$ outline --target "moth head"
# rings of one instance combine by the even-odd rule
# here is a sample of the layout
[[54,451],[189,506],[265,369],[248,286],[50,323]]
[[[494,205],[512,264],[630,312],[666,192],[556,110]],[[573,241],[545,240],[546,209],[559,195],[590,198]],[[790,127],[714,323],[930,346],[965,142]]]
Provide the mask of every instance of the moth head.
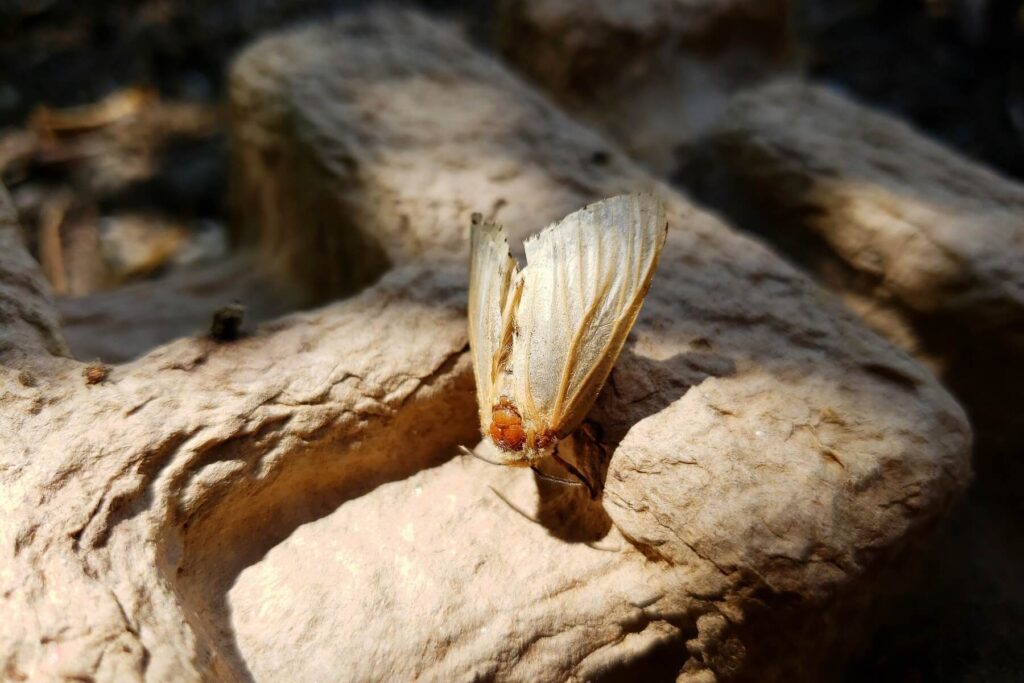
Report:
[[507,397],[501,397],[498,402],[492,407],[491,424],[487,433],[492,441],[502,450],[509,453],[522,453],[527,440],[527,436],[520,412]]
[[527,466],[539,459],[552,453],[558,441],[557,433],[547,428],[537,430],[525,424],[518,408],[508,397],[502,396],[492,408],[490,425],[487,429],[487,434],[492,442],[501,450],[504,463],[513,466]]

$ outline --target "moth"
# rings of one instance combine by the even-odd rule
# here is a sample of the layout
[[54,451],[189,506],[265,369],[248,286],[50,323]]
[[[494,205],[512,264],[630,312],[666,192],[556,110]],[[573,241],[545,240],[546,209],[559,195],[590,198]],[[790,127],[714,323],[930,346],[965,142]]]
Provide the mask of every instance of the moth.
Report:
[[557,455],[557,445],[581,426],[617,359],[642,306],[667,235],[667,223],[663,204],[650,194],[634,194],[615,197],[589,205],[525,240],[526,265],[523,269],[511,255],[504,229],[474,214],[471,227],[470,279],[468,309],[470,341],[482,434],[496,445],[502,465],[535,467],[544,458]]

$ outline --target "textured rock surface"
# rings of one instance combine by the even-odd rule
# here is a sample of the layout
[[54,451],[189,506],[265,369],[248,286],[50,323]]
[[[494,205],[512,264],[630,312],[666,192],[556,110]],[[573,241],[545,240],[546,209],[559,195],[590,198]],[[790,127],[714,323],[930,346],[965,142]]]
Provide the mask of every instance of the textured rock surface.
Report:
[[0,626],[0,669],[9,680],[165,680],[234,679],[241,670],[232,660],[223,594],[240,570],[300,524],[334,508],[340,501],[436,462],[475,434],[473,383],[466,356],[462,280],[437,273],[404,272],[353,300],[273,323],[254,336],[229,344],[217,344],[205,337],[179,340],[129,364],[113,368],[106,382],[88,386],[79,363],[56,358],[31,370],[4,367],[0,430],[9,436],[0,452],[0,608],[7,617]]
[[[603,139],[575,124],[448,30],[409,13],[370,15],[267,39],[242,56],[231,77],[238,138],[265,166],[240,176],[243,196],[274,196],[290,183],[318,190],[316,223],[273,201],[249,214],[249,230],[283,249],[311,250],[307,270],[362,268],[348,286],[381,276],[384,262],[402,264],[355,298],[274,322],[235,343],[218,344],[205,337],[181,339],[111,371],[107,380],[89,386],[80,363],[46,352],[56,326],[24,326],[0,370],[0,432],[12,435],[0,452],[0,660],[5,678],[129,680],[315,680],[319,678],[561,680],[649,674],[688,681],[834,678],[884,592],[965,484],[970,436],[961,410],[922,368],[866,330],[828,295],[765,249],[658,185]],[[519,238],[591,199],[638,187],[658,191],[670,209],[670,239],[636,330],[593,413],[612,453],[602,500],[513,471],[453,456],[456,444],[475,442],[476,414],[465,336],[465,234],[473,209],[496,215]],[[13,237],[0,258],[5,283],[36,277]],[[372,243],[386,259],[360,262],[356,245]],[[5,312],[23,289],[0,290]],[[39,320],[54,313],[39,294]]]
[[[630,189],[655,188],[668,203],[672,227],[663,260],[635,333],[594,413],[615,451],[600,506],[579,508],[567,519],[566,503],[527,474],[455,460],[352,501],[296,533],[243,571],[228,596],[240,655],[256,678],[307,677],[357,666],[357,675],[546,679],[585,678],[615,669],[659,665],[697,680],[832,676],[904,552],[918,544],[966,479],[969,438],[963,416],[925,371],[866,331],[816,287],[767,251],[660,187],[601,138],[575,125],[486,58],[474,54],[445,30],[410,15],[378,16],[266,39],[243,55],[232,73],[237,139],[260,123],[260,134],[243,139],[319,163],[294,166],[281,162],[246,176],[248,197],[285,182],[330,188],[336,212],[319,219],[357,232],[333,237],[339,244],[376,240],[391,262],[463,255],[469,212],[482,209],[507,225],[515,240],[591,199]],[[301,219],[270,211],[249,215],[254,234],[284,234]],[[296,580],[297,567],[324,564],[344,580]],[[515,515],[489,486],[540,523]],[[404,616],[399,624],[378,616],[390,611]],[[270,585],[287,599],[266,600]]]
[[731,94],[778,72],[794,68],[797,63],[789,0],[630,0],[509,0],[501,4],[500,25],[502,49],[511,61],[555,96],[566,108],[606,131],[632,155],[660,174],[675,169],[681,148],[713,124],[724,109]]
[[751,203],[762,231],[772,222],[776,238],[792,255],[845,295],[850,304],[875,328],[931,364],[957,392],[978,424],[982,455],[1006,451],[1014,461],[1024,434],[1024,418],[1018,398],[1024,371],[1024,188],[926,139],[905,124],[812,85],[785,80],[737,98],[715,132],[710,144],[731,198],[739,190]]

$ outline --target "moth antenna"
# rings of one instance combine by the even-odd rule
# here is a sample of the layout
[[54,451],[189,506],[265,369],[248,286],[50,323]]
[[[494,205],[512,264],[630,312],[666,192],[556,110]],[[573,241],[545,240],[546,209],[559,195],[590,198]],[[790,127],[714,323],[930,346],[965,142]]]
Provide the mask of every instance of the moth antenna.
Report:
[[489,464],[499,466],[503,466],[503,463],[498,462],[490,460],[482,456],[462,445],[458,447],[463,455],[468,455],[479,460]]
[[[577,481],[557,477],[546,474],[534,466],[530,466],[534,473],[540,478],[551,482],[569,486],[586,486],[591,493],[592,497],[596,497],[592,488],[585,478],[572,466],[559,459],[571,472],[579,478]],[[458,448],[464,455],[468,455],[489,464],[499,466],[504,466],[504,463],[497,462],[486,458],[480,455],[464,446],[460,445]]]
[[514,511],[526,519],[536,524],[541,525],[541,523],[530,515],[525,511],[517,506],[496,489],[492,486],[488,485],[488,487],[494,494]]
[[581,480],[575,481],[552,476],[545,473],[534,466],[530,466],[536,476],[547,481],[569,486],[585,486],[584,482]]

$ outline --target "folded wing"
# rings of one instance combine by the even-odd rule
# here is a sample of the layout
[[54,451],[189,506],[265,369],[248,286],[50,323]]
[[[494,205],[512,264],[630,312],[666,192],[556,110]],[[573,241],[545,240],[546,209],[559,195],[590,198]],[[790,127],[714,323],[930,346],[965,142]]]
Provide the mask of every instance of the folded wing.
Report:
[[512,350],[511,364],[515,399],[521,410],[527,430],[539,433],[550,428],[560,439],[575,430],[585,417],[612,368],[637,317],[664,243],[667,225],[663,205],[652,195],[625,195],[598,202],[564,218],[524,244],[528,263],[519,277],[522,285],[516,316],[517,331]]
[[499,381],[511,349],[514,303],[509,295],[517,270],[517,264],[510,254],[506,236],[502,228],[490,222],[485,222],[475,213],[471,227],[470,278],[468,309],[469,335],[482,429],[486,431],[490,425],[492,408],[496,400]]

